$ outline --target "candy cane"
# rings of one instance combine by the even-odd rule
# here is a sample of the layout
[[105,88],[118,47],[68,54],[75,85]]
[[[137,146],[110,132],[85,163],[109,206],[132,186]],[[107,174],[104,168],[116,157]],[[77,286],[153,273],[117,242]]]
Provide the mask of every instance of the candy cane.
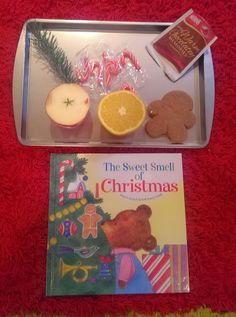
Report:
[[60,163],[60,168],[59,175],[60,179],[59,184],[59,205],[61,205],[61,207],[64,203],[64,184],[65,172],[65,168],[68,164],[72,169],[74,166],[74,162],[71,160],[65,160]]
[[114,76],[118,75],[120,70],[118,62],[114,60],[108,60],[106,63],[106,87],[109,88],[111,83],[111,75],[116,75]]
[[121,90],[128,90],[135,93],[135,89],[134,88],[131,84],[125,83],[121,86]]
[[120,70],[120,66],[118,62],[118,61],[108,58],[108,56],[106,52],[102,52],[104,53],[102,54],[105,64],[105,73],[106,83],[106,87],[109,88],[111,83],[111,75],[118,75],[121,69]]
[[83,71],[80,70],[78,66],[77,68],[76,75],[78,80],[82,83],[87,81],[89,77],[89,62],[88,57],[84,57],[83,62]]
[[130,61],[138,71],[139,70],[141,69],[141,66],[134,55],[134,54],[129,51],[125,50],[121,53],[120,59],[120,63],[123,67],[126,63],[126,58],[130,60]]
[[90,70],[89,74],[91,75],[93,74],[95,69],[97,68],[98,70],[98,84],[102,86],[103,84],[103,67],[102,63],[101,63],[98,61],[91,61],[90,66]]
[[120,71],[120,67],[118,62],[115,60],[108,60],[107,62],[107,66],[110,70],[111,73],[115,75],[118,75]]

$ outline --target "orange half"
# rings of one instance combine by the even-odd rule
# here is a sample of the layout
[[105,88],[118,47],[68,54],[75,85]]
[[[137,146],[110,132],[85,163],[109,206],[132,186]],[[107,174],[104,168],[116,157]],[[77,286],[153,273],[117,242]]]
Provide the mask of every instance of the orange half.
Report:
[[130,91],[126,90],[120,90],[109,94],[102,99],[99,104],[98,111],[98,116],[101,123],[104,127],[106,129],[111,133],[118,136],[122,136],[130,133],[134,131],[140,127],[144,120],[146,115],[146,109],[145,105],[141,99],[137,95]]

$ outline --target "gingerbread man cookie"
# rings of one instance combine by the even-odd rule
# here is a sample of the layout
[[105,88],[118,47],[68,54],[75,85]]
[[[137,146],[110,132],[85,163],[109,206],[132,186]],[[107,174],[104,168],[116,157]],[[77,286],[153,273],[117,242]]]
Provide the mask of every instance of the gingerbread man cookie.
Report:
[[95,205],[91,204],[89,204],[85,207],[84,212],[84,214],[77,218],[79,219],[77,219],[83,226],[82,233],[82,237],[86,240],[89,236],[91,234],[93,238],[97,238],[98,229],[97,228],[97,224],[102,220],[102,216],[96,213],[96,209]]
[[166,135],[172,143],[182,143],[186,140],[187,136],[187,129],[191,128],[196,122],[196,118],[192,111],[193,107],[193,102],[191,97],[186,93],[182,91],[171,91],[165,95],[161,100],[156,100],[150,103],[147,109],[148,114],[150,118],[146,124],[145,129],[148,135],[154,138]]

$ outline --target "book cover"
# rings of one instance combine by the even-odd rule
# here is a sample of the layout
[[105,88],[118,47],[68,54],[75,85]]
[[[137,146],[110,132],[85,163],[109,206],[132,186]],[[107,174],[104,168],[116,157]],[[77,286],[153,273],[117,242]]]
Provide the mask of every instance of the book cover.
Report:
[[186,228],[182,160],[181,154],[153,154],[52,154],[50,165],[50,188],[48,230],[47,261],[47,279],[46,292],[48,296],[64,295],[135,294],[166,293],[178,293],[189,292],[189,281]]

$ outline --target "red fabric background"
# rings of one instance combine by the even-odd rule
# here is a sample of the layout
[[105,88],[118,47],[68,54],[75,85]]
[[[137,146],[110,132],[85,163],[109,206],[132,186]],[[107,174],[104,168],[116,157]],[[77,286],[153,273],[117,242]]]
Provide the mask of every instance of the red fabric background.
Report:
[[[0,98],[1,102],[0,121],[0,212],[1,229],[0,234],[0,314],[23,312],[34,312],[46,314],[58,313],[73,316],[102,316],[106,313],[119,314],[134,311],[142,313],[187,311],[205,305],[216,311],[236,311],[236,193],[235,189],[236,169],[235,163],[236,145],[235,104],[236,96],[235,57],[236,45],[235,29],[236,13],[236,4],[234,0],[220,1],[186,1],[158,0],[154,1],[140,0],[121,0],[41,1],[2,0],[0,7]],[[216,97],[214,123],[210,144],[206,148],[198,150],[180,150],[183,154],[189,257],[191,292],[187,294],[182,294],[151,296],[117,296],[45,298],[45,272],[49,180],[49,157],[52,152],[60,153],[80,151],[89,152],[89,148],[54,148],[26,147],[19,144],[15,134],[12,104],[12,78],[14,58],[18,40],[24,20],[35,17],[40,18],[146,21],[174,21],[192,7],[210,23],[218,38],[212,49],[215,67]],[[148,152],[166,152],[155,149]],[[104,149],[91,149],[95,151],[104,152]],[[145,152],[140,149],[134,152]],[[126,150],[116,149],[121,152]]]

